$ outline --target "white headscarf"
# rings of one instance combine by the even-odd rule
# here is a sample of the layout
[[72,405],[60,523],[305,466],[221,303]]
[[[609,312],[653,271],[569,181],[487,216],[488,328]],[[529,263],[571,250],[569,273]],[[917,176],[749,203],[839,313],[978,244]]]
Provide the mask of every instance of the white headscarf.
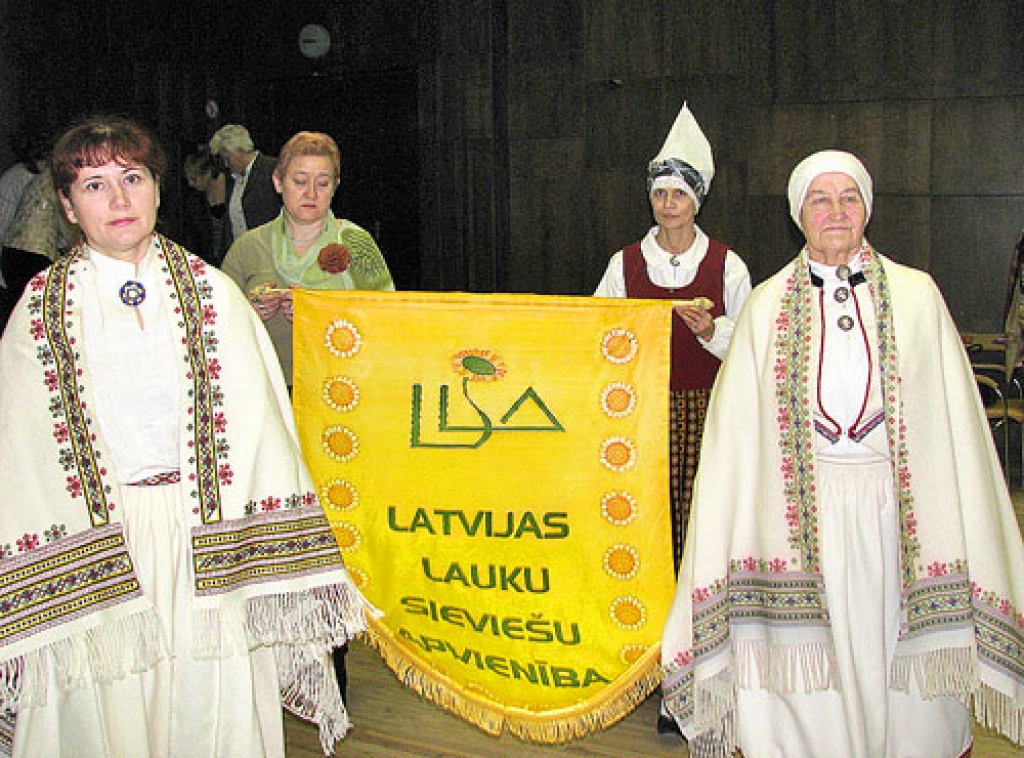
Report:
[[851,177],[858,185],[866,210],[865,223],[870,219],[873,201],[873,186],[871,178],[861,161],[851,153],[835,150],[825,150],[813,154],[801,161],[794,169],[789,179],[788,194],[790,213],[797,226],[802,228],[800,220],[801,209],[810,185],[817,176],[827,173],[842,173]]

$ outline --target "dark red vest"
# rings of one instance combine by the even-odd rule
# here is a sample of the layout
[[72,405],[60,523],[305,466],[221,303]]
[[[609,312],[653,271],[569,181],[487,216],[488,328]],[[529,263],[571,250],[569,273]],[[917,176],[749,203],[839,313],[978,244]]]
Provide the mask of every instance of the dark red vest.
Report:
[[[698,269],[695,279],[688,286],[677,288],[665,288],[651,283],[639,242],[623,249],[623,261],[626,292],[628,298],[684,300],[703,296],[714,302],[710,314],[715,317],[725,315],[723,287],[725,262],[727,247],[721,243],[709,238],[708,250]],[[670,389],[677,390],[711,389],[721,363],[719,359],[703,348],[696,337],[675,312],[672,319],[671,372]]]

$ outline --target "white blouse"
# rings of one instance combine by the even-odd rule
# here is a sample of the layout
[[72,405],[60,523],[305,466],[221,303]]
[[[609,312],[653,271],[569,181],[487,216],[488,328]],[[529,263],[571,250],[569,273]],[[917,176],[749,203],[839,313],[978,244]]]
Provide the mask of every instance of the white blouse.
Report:
[[[648,276],[653,284],[665,288],[682,288],[693,282],[700,266],[707,254],[709,238],[699,227],[695,227],[695,240],[687,251],[674,255],[660,246],[655,238],[659,227],[654,225],[641,241],[641,250],[646,264]],[[727,250],[723,280],[723,294],[725,315],[715,318],[715,331],[710,341],[698,340],[708,351],[720,359],[724,359],[733,331],[736,319],[751,290],[750,276],[746,265],[734,251]],[[593,296],[626,298],[626,291],[623,262],[623,253],[621,249],[613,255],[603,277]],[[676,265],[671,262],[674,257]]]
[[[91,384],[100,431],[113,460],[113,466],[119,482],[128,483],[157,474],[179,469],[179,370],[175,358],[183,352],[174,345],[168,311],[163,304],[156,278],[159,274],[156,239],[138,264],[116,260],[87,247],[89,260],[84,263],[82,303],[85,364]],[[125,305],[118,293],[127,280],[141,281],[146,293],[143,303],[136,307]]]
[[[839,439],[833,443],[819,432],[815,434],[819,456],[834,459],[851,458],[879,460],[889,458],[889,452],[884,423],[878,424],[859,441],[852,439],[850,432],[863,429],[883,411],[874,311],[866,281],[851,287],[861,269],[860,261],[850,263],[851,279],[844,281],[837,276],[837,267],[809,261],[811,274],[821,279],[821,287],[814,286],[814,304],[817,318],[815,352],[818,360],[812,361],[812,367],[820,367],[820,393],[812,399],[816,409],[815,420],[821,427],[835,431],[841,430]],[[843,330],[841,321],[851,328]]]

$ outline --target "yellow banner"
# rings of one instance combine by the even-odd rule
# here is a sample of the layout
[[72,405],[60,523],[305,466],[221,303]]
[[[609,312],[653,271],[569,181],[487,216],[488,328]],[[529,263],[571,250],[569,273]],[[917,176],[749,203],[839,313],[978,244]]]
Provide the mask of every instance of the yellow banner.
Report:
[[351,574],[369,600],[385,614],[372,623],[372,641],[389,665],[414,689],[492,733],[507,731],[540,742],[561,742],[603,728],[630,712],[659,682],[660,634],[674,591],[668,499],[668,391],[670,306],[668,302],[543,296],[301,291],[295,296],[295,407],[302,448]]

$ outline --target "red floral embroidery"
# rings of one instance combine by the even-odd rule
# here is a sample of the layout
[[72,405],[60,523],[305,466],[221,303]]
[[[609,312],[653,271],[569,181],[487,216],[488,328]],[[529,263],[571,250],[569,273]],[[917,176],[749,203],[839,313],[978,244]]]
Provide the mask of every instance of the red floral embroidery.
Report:
[[302,505],[314,505],[316,502],[316,495],[311,492],[307,492],[302,495]]
[[60,444],[67,442],[70,436],[69,429],[65,422],[59,422],[55,425],[54,434],[55,440]]
[[917,526],[916,517],[913,512],[908,512],[905,517],[906,529],[908,535],[916,535]]
[[233,477],[233,472],[229,464],[223,464],[218,467],[218,478],[222,485],[231,485]]
[[210,360],[208,366],[210,375],[214,379],[219,379],[219,375],[222,367],[218,360],[215,358]]
[[321,269],[326,272],[332,274],[337,274],[345,271],[349,267],[351,260],[351,253],[345,246],[337,243],[332,243],[321,249],[318,256],[318,263]]
[[216,322],[216,312],[215,308],[212,304],[203,305],[203,319],[204,325],[211,326]]
[[227,421],[225,414],[223,412],[219,412],[214,415],[214,429],[217,434],[222,434],[226,431]]
[[279,509],[281,502],[280,498],[269,496],[260,502],[264,511],[275,511]]
[[23,552],[35,549],[39,544],[39,539],[38,535],[25,533],[22,537],[17,540],[17,545],[20,551]]
[[938,577],[945,576],[948,572],[947,564],[937,561],[928,566],[927,569],[929,576],[934,577]]
[[83,492],[83,488],[81,482],[78,477],[73,475],[67,477],[67,490],[71,496],[76,498],[81,496]]
[[34,340],[38,341],[44,337],[45,330],[41,319],[32,319],[30,327],[30,333]]

